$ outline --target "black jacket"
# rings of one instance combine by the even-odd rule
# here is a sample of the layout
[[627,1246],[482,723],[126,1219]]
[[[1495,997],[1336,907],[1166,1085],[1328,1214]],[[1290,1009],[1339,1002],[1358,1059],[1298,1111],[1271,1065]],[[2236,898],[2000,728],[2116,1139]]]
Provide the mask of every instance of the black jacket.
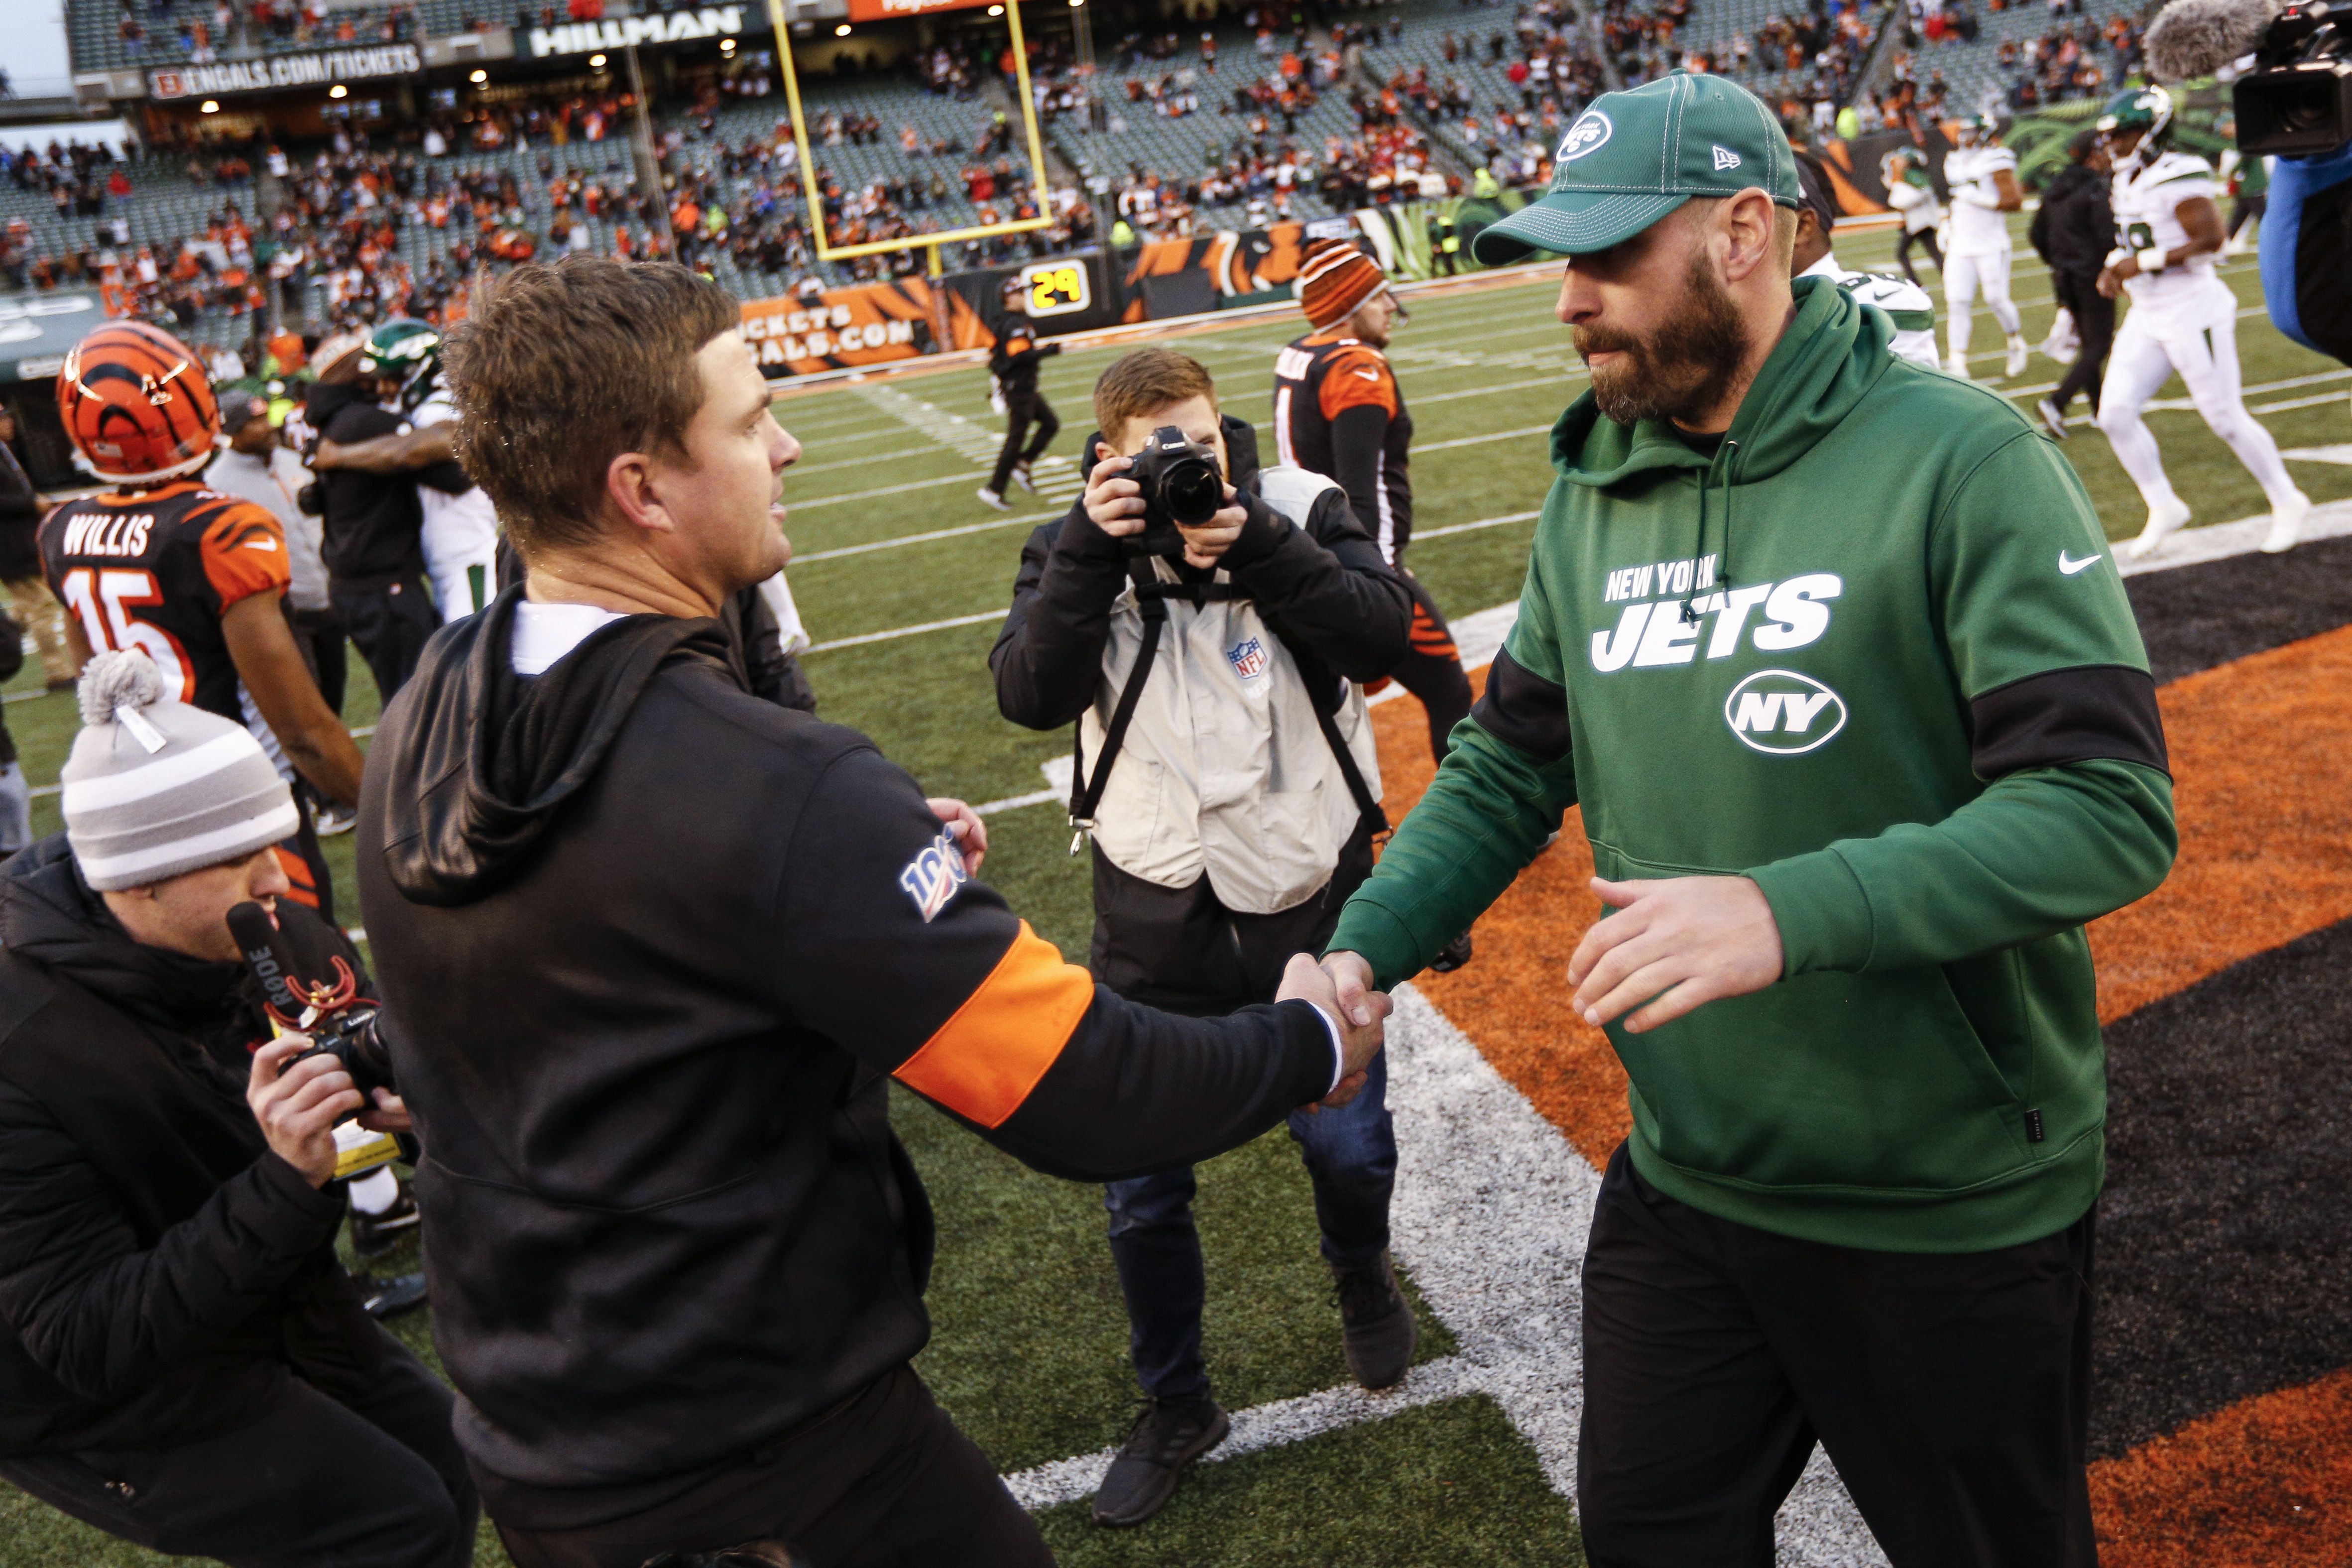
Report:
[[[473,487],[457,463],[446,461],[406,473],[377,474],[345,468],[329,469],[320,477],[323,503],[321,555],[333,586],[346,588],[379,587],[419,575],[424,570],[421,539],[423,510],[415,488],[422,483],[455,495]],[[314,386],[307,405],[307,417],[324,440],[348,445],[404,431],[409,424],[345,384]]]
[[858,733],[750,696],[718,622],[636,616],[605,626],[539,678],[515,678],[509,655],[518,587],[481,614],[440,629],[380,726],[362,797],[357,870],[398,1077],[425,1147],[417,1173],[440,1351],[458,1393],[457,1436],[478,1468],[536,1491],[639,1487],[722,1463],[814,1416],[921,1349],[933,1230],[921,1185],[889,1127],[887,1079],[894,1076],[1037,1168],[1088,1180],[1165,1169],[1243,1142],[1328,1088],[1335,1064],[1326,1025],[1304,1004],[1255,1008],[1218,1022],[1175,1019],[1121,1003],[1057,955],[962,868],[915,784]]
[[[345,1201],[340,1185],[319,1191],[269,1150],[244,1099],[248,1047],[268,1033],[244,967],[196,960],[133,942],[81,880],[61,833],[0,865],[0,1455],[177,1444],[250,1420],[295,1372],[332,1392],[372,1375],[382,1343],[332,1250]],[[324,971],[327,953],[358,957],[341,934],[289,901],[280,919],[297,956]]]
[[1014,318],[1002,325],[990,354],[989,368],[1007,397],[1035,395],[1041,362],[1062,352],[1060,343],[1037,344],[1034,329],[1025,320]]
[[[1245,496],[1249,521],[1219,563],[1255,602],[1313,683],[1375,679],[1392,671],[1407,653],[1412,605],[1406,585],[1390,569],[1339,489],[1318,496],[1303,530],[1267,507],[1255,493],[1260,468],[1255,429],[1229,415],[1222,422],[1234,486]],[[1081,499],[1063,520],[1036,527],[1024,544],[1010,610],[990,657],[1001,713],[1028,729],[1049,730],[1074,722],[1097,698],[1113,605],[1129,581],[1123,542],[1104,533],[1087,514]],[[1179,563],[1180,576],[1204,582],[1214,575]],[[1089,472],[1099,433],[1082,444]]]
[[2055,176],[2042,195],[2042,204],[2029,229],[2029,239],[2046,264],[2061,271],[2097,275],[2115,243],[2108,180],[2081,163],[2071,163]]

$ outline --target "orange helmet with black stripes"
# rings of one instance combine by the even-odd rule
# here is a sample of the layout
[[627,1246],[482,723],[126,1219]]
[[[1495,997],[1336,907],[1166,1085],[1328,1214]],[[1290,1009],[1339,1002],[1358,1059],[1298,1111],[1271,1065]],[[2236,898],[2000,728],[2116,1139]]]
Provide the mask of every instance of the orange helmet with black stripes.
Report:
[[171,334],[142,322],[116,321],[92,331],[68,355],[57,382],[60,421],[93,474],[110,482],[144,483],[175,477],[199,468],[214,458],[220,426],[219,409],[199,357]]

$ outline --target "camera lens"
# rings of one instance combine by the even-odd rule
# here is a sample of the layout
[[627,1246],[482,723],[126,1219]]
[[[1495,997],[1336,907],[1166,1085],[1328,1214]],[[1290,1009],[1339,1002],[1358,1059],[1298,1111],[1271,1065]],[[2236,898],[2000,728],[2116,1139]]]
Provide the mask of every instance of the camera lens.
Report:
[[1178,522],[1186,526],[1200,526],[1206,523],[1221,507],[1223,488],[1214,464],[1189,457],[1171,466],[1164,481],[1163,497],[1170,514]]

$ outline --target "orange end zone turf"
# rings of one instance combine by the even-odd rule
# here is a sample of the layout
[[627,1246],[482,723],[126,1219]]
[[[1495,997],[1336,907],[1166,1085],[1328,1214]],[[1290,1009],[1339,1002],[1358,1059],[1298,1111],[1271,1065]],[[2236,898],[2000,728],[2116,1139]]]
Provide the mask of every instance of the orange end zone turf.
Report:
[[2336,1568],[2352,1560],[2352,1459],[2344,1438],[2352,1429],[2352,1370],[2304,1385],[2242,1401],[2091,1468],[2089,1479],[2104,1568]]
[[2182,678],[2159,689],[2173,774],[2182,847],[2170,878],[2155,894],[2091,927],[2104,1022],[2115,1020],[2243,960],[2352,916],[2352,626]]

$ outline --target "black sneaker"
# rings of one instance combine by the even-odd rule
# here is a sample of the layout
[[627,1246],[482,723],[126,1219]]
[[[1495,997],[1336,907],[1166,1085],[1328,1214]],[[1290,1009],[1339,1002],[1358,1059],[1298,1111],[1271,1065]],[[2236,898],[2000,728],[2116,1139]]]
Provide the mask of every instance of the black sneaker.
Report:
[[1094,1499],[1093,1518],[1097,1524],[1119,1528],[1139,1525],[1155,1515],[1172,1496],[1184,1468],[1223,1440],[1231,1428],[1227,1414],[1212,1399],[1181,1404],[1149,1400],[1118,1457],[1113,1461]]
[[1390,1256],[1384,1251],[1374,1266],[1360,1269],[1333,1268],[1335,1287],[1342,1319],[1345,1355],[1351,1373],[1361,1386],[1370,1391],[1390,1388],[1401,1380],[1411,1364],[1417,1343],[1417,1322],[1396,1284]]
[[360,1289],[363,1308],[372,1316],[380,1320],[388,1319],[424,1305],[427,1293],[425,1276],[420,1271],[382,1279],[361,1274],[353,1277]]
[[1472,933],[1466,930],[1446,945],[1433,957],[1429,965],[1431,972],[1441,973],[1451,973],[1465,965],[1471,961],[1474,952]]
[[350,1229],[354,1250],[362,1258],[378,1257],[393,1248],[405,1233],[418,1226],[419,1215],[413,1194],[404,1182],[394,1205],[379,1215],[366,1215],[355,1209],[350,1215]]

